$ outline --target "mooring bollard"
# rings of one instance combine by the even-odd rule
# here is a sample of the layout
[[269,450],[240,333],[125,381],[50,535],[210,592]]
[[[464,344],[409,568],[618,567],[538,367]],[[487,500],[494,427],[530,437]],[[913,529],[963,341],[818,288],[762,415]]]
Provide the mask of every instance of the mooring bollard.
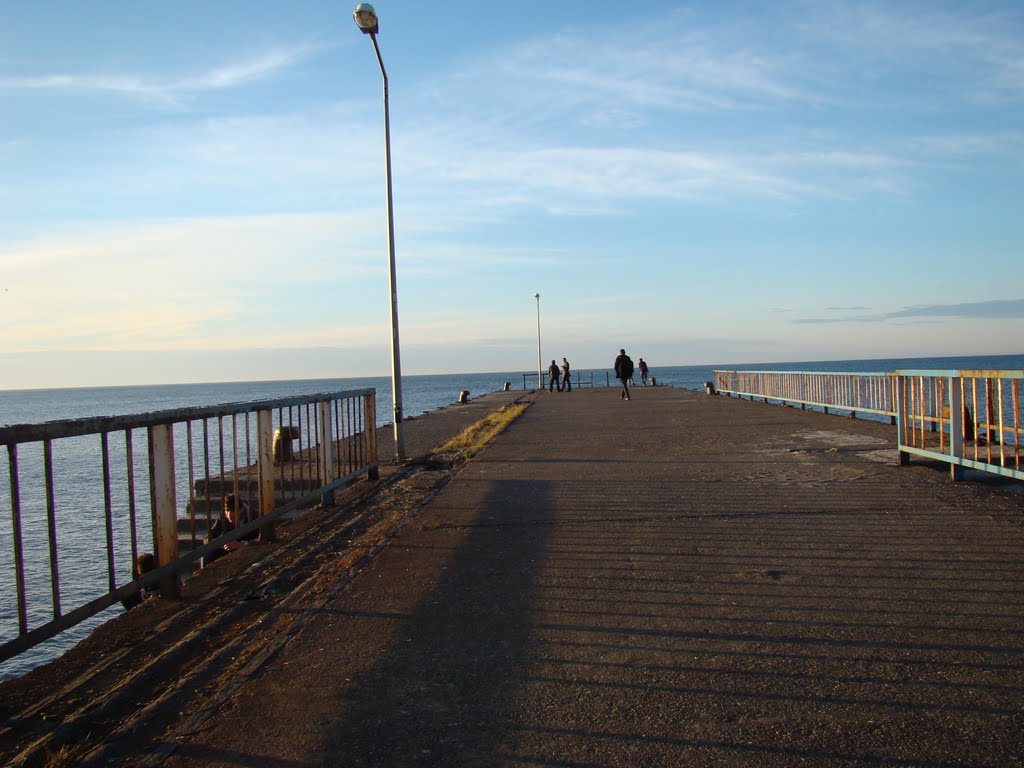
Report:
[[460,404],[464,404],[468,403],[470,393],[466,390],[462,390],[464,391],[460,391],[457,402]]
[[511,386],[510,382],[504,382],[503,389],[503,391],[507,392],[511,390]]
[[275,428],[273,440],[273,459],[275,464],[292,460],[293,456],[293,446],[292,441],[300,437],[299,427],[291,426]]
[[711,395],[717,394],[715,387],[712,381],[705,382],[706,394]]
[[655,377],[651,376],[653,377],[650,378],[651,386],[657,386],[657,382]]

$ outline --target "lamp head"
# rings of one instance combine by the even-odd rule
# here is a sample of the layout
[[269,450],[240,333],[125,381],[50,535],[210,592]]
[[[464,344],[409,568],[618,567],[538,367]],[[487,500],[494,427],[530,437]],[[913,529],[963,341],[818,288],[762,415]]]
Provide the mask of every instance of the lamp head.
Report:
[[368,3],[359,3],[356,7],[353,14],[354,21],[363,33],[374,35],[378,33],[379,29],[378,18],[372,5]]

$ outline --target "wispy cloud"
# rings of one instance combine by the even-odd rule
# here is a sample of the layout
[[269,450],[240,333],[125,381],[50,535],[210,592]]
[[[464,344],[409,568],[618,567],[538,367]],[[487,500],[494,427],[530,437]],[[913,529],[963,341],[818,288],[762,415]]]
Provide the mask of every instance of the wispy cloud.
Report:
[[[838,318],[806,318],[793,320],[793,324],[813,325],[850,323],[884,323],[892,320],[953,318],[964,319],[1024,319],[1024,299],[1011,299],[934,305],[917,305],[886,313],[850,315]],[[847,310],[862,309],[854,307]]]
[[673,110],[748,109],[756,107],[766,100],[802,100],[806,95],[778,75],[775,61],[744,50],[716,50],[705,40],[679,30],[662,30],[649,36],[645,45],[630,49],[623,46],[620,35],[583,39],[563,34],[554,38],[537,40],[512,48],[499,57],[501,74],[515,81],[544,83],[548,91],[571,94],[575,103],[631,105]]
[[[971,4],[814,3],[807,6],[807,18],[801,25],[808,39],[832,47],[842,54],[834,57],[835,62],[851,62],[881,79],[894,76],[915,76],[921,98],[931,98],[937,90],[956,97],[963,103],[992,103],[1018,99],[1024,91],[1024,42],[1018,34],[1019,14],[1014,6],[1006,4],[980,9]],[[914,97],[914,90],[904,95]]]
[[157,78],[130,74],[64,73],[18,76],[0,76],[0,90],[73,90],[96,91],[137,97],[167,105],[177,105],[186,97],[203,92],[228,89],[273,76],[320,50],[320,46],[299,44],[290,47],[273,49],[199,73],[179,77]]
[[980,302],[938,305],[922,305],[909,307],[888,314],[887,318],[922,317],[954,317],[972,319],[1019,319],[1024,318],[1024,299],[1013,299],[1009,300],[993,300]]

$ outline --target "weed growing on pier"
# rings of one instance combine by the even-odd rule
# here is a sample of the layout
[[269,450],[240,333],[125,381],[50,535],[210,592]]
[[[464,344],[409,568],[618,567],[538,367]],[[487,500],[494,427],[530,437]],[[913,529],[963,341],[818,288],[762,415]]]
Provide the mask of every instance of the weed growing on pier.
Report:
[[42,764],[44,768],[69,768],[79,762],[79,756],[72,747],[65,745],[53,751],[46,751]]
[[512,422],[527,408],[528,404],[522,403],[515,403],[494,411],[431,452],[435,455],[456,453],[462,460],[467,460],[473,456]]

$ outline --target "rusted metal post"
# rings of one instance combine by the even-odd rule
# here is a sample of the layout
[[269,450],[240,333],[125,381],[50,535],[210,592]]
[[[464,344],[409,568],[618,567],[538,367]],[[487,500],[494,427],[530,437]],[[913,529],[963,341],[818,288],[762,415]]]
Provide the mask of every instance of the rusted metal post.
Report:
[[[273,410],[258,410],[257,415],[257,462],[259,515],[262,517],[272,512],[275,506],[274,479],[273,434]],[[269,524],[261,530],[260,541],[272,541],[274,536],[273,524]]]
[[[173,562],[178,556],[176,494],[174,464],[173,426],[169,424],[158,424],[148,428],[149,447],[150,481],[154,548],[157,567],[162,567]],[[169,573],[160,582],[160,592],[163,597],[176,598],[180,596],[180,582],[176,573]]]
[[[55,497],[52,449],[52,440],[45,440],[43,444],[44,452],[44,469],[46,493],[48,539],[49,545],[53,615],[55,619],[61,617],[60,596],[60,583],[58,561],[58,552]],[[108,562],[112,563],[112,546],[108,536]]]
[[900,449],[904,446],[907,429],[907,407],[905,387],[907,382],[906,377],[898,376],[894,378],[894,390],[897,434],[898,462],[900,466],[909,465],[909,454]]
[[8,451],[12,520],[12,526],[17,604],[19,634],[23,635],[28,633],[28,610],[27,605],[24,555],[22,533],[18,462],[17,457],[17,444],[12,444],[8,446]]
[[950,476],[953,481],[961,480],[964,475],[964,467],[956,462],[964,457],[964,419],[963,380],[958,377],[950,377],[949,382],[949,423],[950,427],[949,454],[951,459],[950,468]]
[[[322,401],[318,404],[318,415],[320,428],[318,457],[321,482],[322,486],[328,485],[335,479],[334,466],[334,442],[332,424],[331,401]],[[325,505],[333,503],[334,497],[333,490],[321,494],[321,503]]]
[[370,467],[368,471],[368,479],[375,481],[379,479],[379,472],[376,433],[376,415],[375,394],[363,397],[364,411],[364,440],[367,454],[367,462]]

